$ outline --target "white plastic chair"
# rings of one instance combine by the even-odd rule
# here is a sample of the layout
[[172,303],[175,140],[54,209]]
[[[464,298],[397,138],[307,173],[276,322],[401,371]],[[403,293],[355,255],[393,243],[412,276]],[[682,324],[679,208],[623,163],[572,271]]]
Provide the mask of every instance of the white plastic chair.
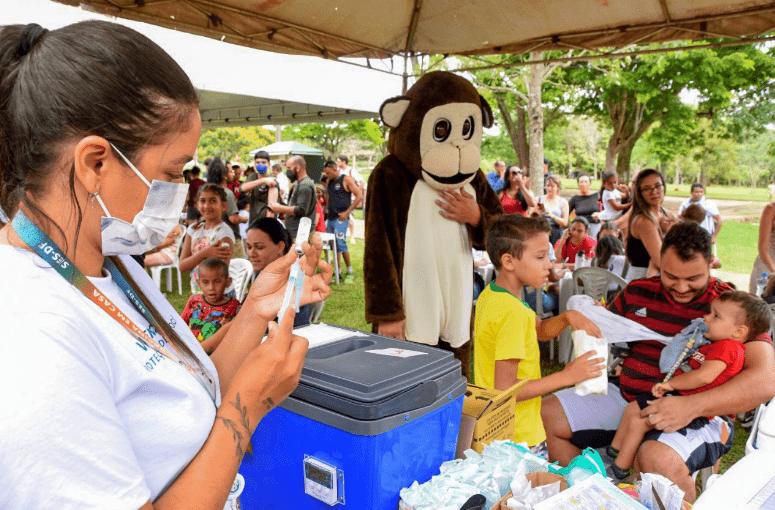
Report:
[[329,258],[329,250],[333,251],[333,256],[334,276],[336,283],[339,284],[339,274],[338,257],[335,234],[331,233],[324,233],[318,232],[323,242],[323,249],[325,252],[326,257],[326,261],[330,263]]
[[177,271],[178,294],[182,294],[182,275],[179,266],[180,254],[181,254],[186,235],[184,231],[183,237],[181,237],[175,257],[172,263],[167,265],[154,266],[150,267],[151,275],[152,279],[159,289],[161,291],[161,275],[163,270],[167,270],[166,289],[168,294],[172,292],[172,285],[173,271]]
[[239,258],[234,258],[230,260],[229,269],[229,275],[232,279],[232,287],[235,289],[236,297],[241,303],[245,299],[253,270],[252,264],[247,259]]
[[578,295],[583,294],[591,297],[596,300],[606,297],[612,284],[616,286],[616,292],[621,291],[627,284],[625,280],[619,276],[605,269],[596,267],[584,267],[573,271],[572,276],[575,288],[573,294]]
[[[536,317],[542,320],[553,317],[554,313],[551,311],[543,311],[543,295],[544,291],[543,287],[537,289],[527,286],[523,286],[521,292],[521,299],[525,302],[527,302],[527,294],[532,288],[536,293]],[[550,347],[549,360],[554,359],[554,345],[558,338],[552,338],[549,342]]]

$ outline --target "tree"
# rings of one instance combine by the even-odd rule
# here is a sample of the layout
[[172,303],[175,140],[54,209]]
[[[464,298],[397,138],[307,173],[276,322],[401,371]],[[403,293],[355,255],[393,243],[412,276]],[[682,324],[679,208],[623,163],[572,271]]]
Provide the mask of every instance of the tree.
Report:
[[347,122],[317,123],[289,125],[282,130],[282,139],[303,141],[324,151],[326,157],[334,158],[340,154],[343,143],[348,140],[360,140],[367,149],[378,151],[384,156],[386,152],[386,142],[384,132],[378,124],[369,118]]
[[740,46],[720,48],[706,48],[615,59],[605,59],[591,63],[575,64],[568,74],[578,88],[576,112],[594,115],[606,120],[612,129],[606,157],[606,169],[615,169],[622,175],[628,175],[633,146],[655,122],[662,121],[663,126],[676,122],[685,122],[692,110],[681,102],[679,95],[682,90],[695,90],[698,94],[697,114],[712,118],[717,111],[730,105],[735,92],[763,86],[775,73],[775,62],[769,54],[754,46]]
[[209,157],[217,156],[226,161],[231,160],[238,156],[241,161],[250,161],[249,152],[254,149],[263,147],[274,142],[275,138],[273,133],[260,126],[252,126],[248,127],[235,127],[208,129],[203,132],[200,138],[198,149],[198,159],[203,160]]
[[[490,65],[503,65],[507,67],[472,71],[471,75],[476,86],[491,93],[491,97],[495,100],[504,128],[512,142],[519,164],[523,168],[529,168],[531,175],[540,176],[531,180],[531,187],[534,193],[543,194],[543,132],[549,124],[562,116],[561,106],[564,93],[561,86],[552,83],[548,95],[544,89],[544,85],[556,70],[567,65],[558,62],[548,63],[538,62],[542,60],[554,56],[568,56],[584,52],[575,50],[566,53],[556,52],[534,52],[527,55],[499,55],[485,58],[467,59],[463,61],[467,64],[478,65],[484,62]],[[537,62],[526,66],[516,66],[508,67],[512,64],[527,61]]]

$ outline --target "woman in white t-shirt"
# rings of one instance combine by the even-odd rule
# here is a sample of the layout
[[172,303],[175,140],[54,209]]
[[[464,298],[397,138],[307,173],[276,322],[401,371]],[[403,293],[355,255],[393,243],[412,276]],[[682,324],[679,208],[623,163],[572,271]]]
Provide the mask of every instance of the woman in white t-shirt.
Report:
[[[195,155],[201,130],[197,93],[182,69],[158,45],[127,27],[105,21],[85,21],[50,32],[35,24],[0,27],[0,183],[0,206],[12,220],[0,229],[0,266],[4,271],[0,303],[6,319],[0,341],[0,386],[6,389],[0,411],[0,509],[122,509],[223,508],[257,422],[296,388],[308,342],[292,335],[293,313],[286,313],[280,326],[271,325],[268,341],[260,343],[269,322],[277,315],[295,250],[266,267],[212,358],[206,355],[181,318],[131,257],[160,244],[178,220],[188,189],[182,182],[183,165]],[[331,267],[319,261],[322,243],[317,237],[300,262],[306,273],[302,304],[321,299],[328,295]],[[312,276],[319,264],[324,273]]]

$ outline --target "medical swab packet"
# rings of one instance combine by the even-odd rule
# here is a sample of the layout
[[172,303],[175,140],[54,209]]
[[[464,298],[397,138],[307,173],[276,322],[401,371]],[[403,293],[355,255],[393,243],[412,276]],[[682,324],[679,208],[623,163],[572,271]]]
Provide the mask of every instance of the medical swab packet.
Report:
[[281,320],[290,303],[293,291],[296,290],[294,309],[299,312],[299,305],[304,283],[303,279],[304,275],[299,265],[299,258],[303,253],[301,245],[304,241],[308,241],[311,228],[311,220],[307,217],[303,217],[299,224],[295,244],[295,250],[297,254],[297,258],[291,267],[290,273],[283,300],[278,316],[278,320]]

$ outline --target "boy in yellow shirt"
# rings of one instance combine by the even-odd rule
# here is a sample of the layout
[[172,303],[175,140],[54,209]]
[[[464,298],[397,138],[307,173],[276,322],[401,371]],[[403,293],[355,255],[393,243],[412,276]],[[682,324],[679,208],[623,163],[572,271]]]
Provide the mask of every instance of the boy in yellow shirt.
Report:
[[540,412],[541,396],[599,375],[605,367],[604,358],[592,358],[592,351],[571,362],[560,372],[541,378],[538,342],[552,339],[569,326],[597,337],[602,336],[597,326],[577,311],[571,310],[553,318],[542,320],[519,298],[523,284],[538,288],[547,282],[552,263],[548,258],[550,228],[545,220],[529,218],[515,214],[501,216],[493,222],[486,235],[486,246],[488,254],[498,272],[497,278],[487,286],[478,298],[475,319],[475,384],[504,391],[524,378],[529,380],[517,395],[514,442],[527,442],[534,451],[541,452],[546,438]]

